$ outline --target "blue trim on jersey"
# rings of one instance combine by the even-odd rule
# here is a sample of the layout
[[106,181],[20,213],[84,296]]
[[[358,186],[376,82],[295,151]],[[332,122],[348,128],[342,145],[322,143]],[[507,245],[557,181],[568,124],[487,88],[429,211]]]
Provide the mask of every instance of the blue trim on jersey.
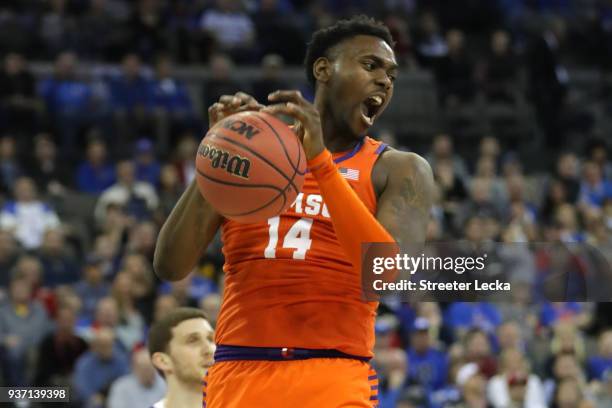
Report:
[[355,146],[353,150],[343,156],[340,157],[333,160],[336,164],[349,159],[353,157],[360,150],[364,143],[365,137],[361,138],[357,145]]
[[377,155],[381,153],[382,153],[382,152],[388,145],[385,143],[381,143],[381,144],[377,149],[375,152],[376,155],[377,153]]

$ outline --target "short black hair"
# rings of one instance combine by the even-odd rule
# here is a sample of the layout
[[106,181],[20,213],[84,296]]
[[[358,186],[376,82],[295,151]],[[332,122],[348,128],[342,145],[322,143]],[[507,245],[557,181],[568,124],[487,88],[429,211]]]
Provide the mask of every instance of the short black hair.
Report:
[[349,19],[341,20],[330,26],[319,30],[314,33],[307,47],[304,64],[309,84],[314,87],[316,81],[312,69],[315,62],[318,58],[326,56],[329,49],[346,39],[361,35],[366,35],[378,37],[384,41],[392,48],[394,47],[394,42],[391,34],[387,26],[382,22],[370,17],[363,15],[358,15]]

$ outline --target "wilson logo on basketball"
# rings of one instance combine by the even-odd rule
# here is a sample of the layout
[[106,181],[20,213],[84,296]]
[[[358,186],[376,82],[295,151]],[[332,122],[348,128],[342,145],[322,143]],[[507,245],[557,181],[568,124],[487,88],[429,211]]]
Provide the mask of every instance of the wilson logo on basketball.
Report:
[[240,120],[235,120],[229,119],[222,123],[223,128],[231,130],[245,137],[249,140],[253,138],[256,135],[261,132],[261,130],[252,125],[247,123]]
[[249,159],[236,155],[232,155],[231,153],[219,148],[211,146],[207,144],[202,144],[198,149],[198,154],[211,161],[211,166],[216,169],[219,168],[224,169],[229,173],[245,179],[249,179],[249,172],[251,164]]

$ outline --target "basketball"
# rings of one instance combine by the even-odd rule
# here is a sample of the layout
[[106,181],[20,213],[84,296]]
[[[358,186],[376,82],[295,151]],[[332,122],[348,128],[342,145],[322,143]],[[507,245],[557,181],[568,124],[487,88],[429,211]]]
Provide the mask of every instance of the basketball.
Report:
[[270,114],[259,112],[241,112],[223,119],[210,129],[199,145],[196,158],[196,178],[200,191],[206,200],[221,214],[227,218],[244,223],[251,223],[263,221],[280,214],[291,205],[302,188],[306,169],[306,157],[300,141],[288,125]]

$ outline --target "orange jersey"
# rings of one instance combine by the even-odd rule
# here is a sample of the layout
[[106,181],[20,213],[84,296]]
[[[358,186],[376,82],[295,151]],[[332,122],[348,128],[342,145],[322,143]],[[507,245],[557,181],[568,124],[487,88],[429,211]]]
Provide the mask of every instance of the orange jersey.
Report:
[[[216,329],[216,344],[257,347],[287,347],[317,349],[334,349],[353,355],[369,357],[374,343],[374,323],[377,303],[362,301],[361,273],[350,263],[336,237],[329,213],[313,176],[307,172],[302,191],[290,208],[281,215],[260,223],[243,224],[226,219],[222,226],[225,281],[224,295]],[[371,179],[372,168],[385,145],[366,136],[352,151],[332,155],[338,169],[372,214],[376,214],[376,198]]]

